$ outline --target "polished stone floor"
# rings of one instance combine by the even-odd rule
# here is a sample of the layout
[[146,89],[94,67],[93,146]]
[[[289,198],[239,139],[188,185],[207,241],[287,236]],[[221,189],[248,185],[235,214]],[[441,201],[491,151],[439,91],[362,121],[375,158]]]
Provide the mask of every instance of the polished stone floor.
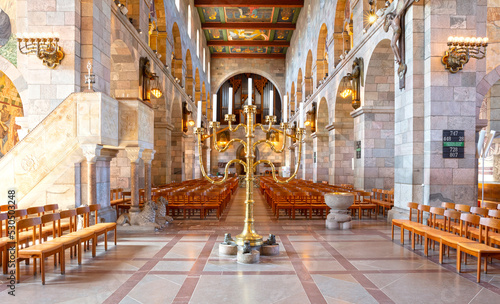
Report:
[[241,231],[244,214],[244,191],[240,188],[220,221],[212,220],[177,220],[162,232],[120,230],[118,246],[110,245],[106,252],[100,244],[96,258],[91,258],[90,252],[85,253],[83,264],[79,267],[76,260],[69,260],[65,275],[59,275],[52,265],[52,258],[48,259],[46,286],[42,285],[39,276],[34,277],[27,266],[22,265],[22,282],[16,286],[16,298],[7,295],[6,276],[0,275],[0,303],[250,303],[495,303],[500,303],[500,263],[497,259],[489,269],[489,274],[483,275],[481,284],[475,283],[475,262],[472,257],[461,275],[455,272],[454,250],[443,266],[437,264],[437,252],[431,252],[430,258],[423,257],[420,246],[414,253],[410,248],[390,239],[390,226],[383,220],[367,219],[353,221],[353,229],[349,231],[327,231],[322,220],[275,220],[260,195],[256,195],[255,216],[257,231],[263,235],[275,233],[282,251],[278,257],[262,257],[260,264],[248,265],[237,264],[234,258],[218,256],[218,245],[226,231],[236,235]]

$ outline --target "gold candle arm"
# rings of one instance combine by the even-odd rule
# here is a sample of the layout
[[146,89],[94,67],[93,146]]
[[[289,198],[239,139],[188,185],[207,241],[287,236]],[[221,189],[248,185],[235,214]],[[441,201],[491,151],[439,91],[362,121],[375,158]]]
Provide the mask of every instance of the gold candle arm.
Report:
[[246,142],[240,139],[232,139],[226,144],[222,147],[219,147],[219,146],[216,140],[214,138],[214,145],[215,149],[219,152],[224,152],[230,147],[231,143],[237,142],[241,143],[245,148],[246,146]]
[[[257,145],[264,143],[268,144],[271,149],[276,153],[282,153],[284,150],[286,146],[286,142],[287,138],[286,136],[283,139],[283,143],[281,148],[280,149],[276,149],[276,148],[272,142],[268,140],[259,140],[253,144],[253,149],[255,150]],[[282,123],[281,125],[282,131],[272,128],[270,128],[276,130],[280,133],[287,135],[286,132],[287,127],[287,123]]]
[[292,176],[285,180],[281,180],[277,179],[275,172],[275,167],[273,163],[271,161],[267,160],[260,160],[255,163],[254,166],[253,170],[255,170],[256,166],[262,163],[267,163],[271,166],[272,170],[272,175],[275,182],[282,184],[288,183],[290,181],[297,175],[301,161],[301,157],[302,153],[301,154],[302,148],[302,136],[305,132],[305,130],[301,129],[299,129],[297,133],[298,134],[299,146],[299,152],[298,160],[296,165],[295,170]]
[[245,124],[241,123],[237,125],[237,126],[233,128],[232,126],[232,122],[235,121],[236,121],[236,115],[232,114],[225,114],[225,121],[227,121],[229,126],[230,127],[228,127],[231,132],[236,132],[239,128],[243,127],[245,130],[245,134],[247,130],[247,126]]
[[198,149],[199,157],[200,169],[203,177],[209,181],[210,183],[218,185],[224,183],[229,175],[229,168],[232,163],[238,163],[244,166],[245,172],[248,170],[247,164],[244,162],[238,159],[234,159],[230,161],[226,164],[225,169],[224,177],[221,181],[217,181],[211,178],[207,175],[203,164],[202,149],[202,143],[207,137],[204,139],[203,133],[203,129],[201,128],[197,128],[196,127],[195,132],[198,136]]

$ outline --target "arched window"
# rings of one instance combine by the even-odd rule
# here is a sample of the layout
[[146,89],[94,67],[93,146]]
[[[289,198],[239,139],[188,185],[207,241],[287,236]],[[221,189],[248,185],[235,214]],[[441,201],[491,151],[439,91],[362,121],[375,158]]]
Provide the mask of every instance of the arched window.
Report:
[[199,32],[199,30],[197,30],[196,41],[197,50],[196,51],[198,58],[199,58],[200,41]]
[[191,5],[189,5],[188,8],[188,35],[191,39],[192,24],[191,9]]
[[208,78],[208,83],[210,83],[210,62],[208,62],[208,75],[207,80]]
[[180,10],[180,0],[175,0],[175,3],[177,10]]
[[206,50],[207,49],[203,48],[203,70],[205,73],[206,58]]

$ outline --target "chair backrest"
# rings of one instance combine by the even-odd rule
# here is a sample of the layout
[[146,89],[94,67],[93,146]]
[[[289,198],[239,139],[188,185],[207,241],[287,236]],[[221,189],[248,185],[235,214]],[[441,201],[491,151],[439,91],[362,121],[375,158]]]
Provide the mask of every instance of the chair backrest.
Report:
[[498,204],[490,202],[483,202],[481,206],[481,207],[489,209],[498,209]]
[[440,216],[444,216],[445,209],[444,208],[436,207],[431,207],[429,213],[430,211],[431,216],[430,219],[431,219],[430,223],[431,227],[436,227],[436,220],[438,215]]
[[84,222],[83,226],[86,227],[90,226],[89,225],[89,218],[90,208],[87,206],[82,206],[77,208],[76,209],[77,215],[82,215],[83,217]]
[[33,207],[29,207],[27,210],[27,214],[30,215],[37,214],[39,216],[44,213],[44,206],[35,206]]
[[64,210],[59,213],[60,217],[58,224],[59,235],[62,235],[61,224],[60,218],[61,219],[69,218],[70,224],[69,228],[69,232],[73,232],[75,228],[74,221],[76,222],[76,219],[77,213],[76,209],[72,209],[68,210]]
[[493,218],[495,218],[500,219],[500,210],[488,210],[488,217]]
[[56,237],[56,223],[60,218],[60,214],[58,213],[48,213],[50,214],[45,214],[41,216],[41,220],[42,224],[44,224],[52,222],[53,227],[52,232],[52,237]]
[[26,209],[17,209],[15,210],[14,211],[14,217],[19,218],[26,217],[28,214]]
[[417,208],[418,210],[417,216],[417,220],[420,224],[421,223],[423,222],[424,212],[428,212],[429,214],[431,206],[427,205],[419,204]]
[[441,204],[441,208],[442,207],[446,209],[455,209],[455,205],[454,203],[446,202],[442,202]]
[[0,238],[4,237],[3,236],[3,221],[5,220],[6,237],[8,234],[8,225],[7,227],[8,213],[6,212],[2,212],[4,213],[0,213]]
[[412,202],[411,203],[410,201],[407,205],[409,209],[409,220],[412,220],[413,212],[413,210],[417,211],[417,217],[418,215],[418,205],[420,204]]
[[55,212],[55,211],[59,209],[58,204],[48,204],[44,206],[44,210],[45,212],[52,211],[54,214]]
[[457,211],[466,212],[470,212],[471,206],[462,204],[457,204],[456,203],[455,208]]
[[462,213],[460,216],[460,235],[463,236],[467,236],[469,228],[470,227],[477,227],[479,224],[480,220],[480,216],[468,213]]
[[[36,242],[36,227],[40,225],[40,231],[41,233],[41,218],[39,217],[33,217],[31,218],[21,219],[16,222],[16,242],[18,246],[22,245],[20,241],[19,240],[20,230],[24,229],[28,229],[32,227],[33,227],[32,232],[32,236],[33,244],[37,243]],[[43,234],[39,233],[40,243],[41,241],[41,235]]]
[[[10,206],[12,206],[12,205],[5,204],[7,205],[0,205],[0,212],[4,212],[9,211],[9,206],[10,207],[11,208]],[[17,204],[13,206],[14,210],[15,209],[17,209]]]
[[461,212],[454,210],[450,209],[446,209],[444,213],[444,214],[446,221],[445,226],[445,230],[451,230],[451,221],[458,222],[456,221],[460,220]]
[[98,210],[102,209],[101,208],[100,204],[92,204],[94,205],[90,205],[89,208],[90,212],[95,212],[94,215],[95,220],[95,224],[98,224]]
[[477,207],[471,207],[470,212],[474,214],[479,215],[483,217],[487,217],[488,215],[489,210],[485,208]]
[[480,218],[479,241],[480,242],[482,241],[483,237],[483,226],[484,228],[485,233],[484,237],[485,243],[488,243],[490,229],[497,231],[500,229],[500,219],[488,218]]

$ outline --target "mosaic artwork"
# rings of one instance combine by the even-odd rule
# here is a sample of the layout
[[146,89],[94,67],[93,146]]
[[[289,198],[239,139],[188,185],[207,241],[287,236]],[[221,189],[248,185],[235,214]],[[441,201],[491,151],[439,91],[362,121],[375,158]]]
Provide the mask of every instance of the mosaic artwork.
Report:
[[15,124],[15,117],[23,117],[23,108],[20,96],[17,90],[12,82],[4,73],[0,72],[0,157],[3,157],[19,140],[17,132],[20,127]]
[[263,54],[267,53],[267,47],[247,47],[231,46],[230,49],[230,53],[239,54]]
[[208,7],[210,8],[204,8],[201,10],[204,18],[205,20],[205,22],[222,22],[220,13],[218,8],[214,8]]
[[290,31],[288,30],[276,30],[274,33],[274,38],[272,38],[276,41],[287,41]]
[[227,51],[227,47],[225,46],[213,46],[211,47],[212,53],[226,53]]
[[270,52],[268,53],[273,54],[282,54],[285,49],[285,47],[270,47]]
[[209,30],[207,30],[208,35],[208,39],[211,40],[224,40],[224,37],[223,30],[211,29]]
[[277,22],[292,22],[294,15],[297,9],[295,8],[282,8],[279,13]]
[[269,40],[269,30],[254,30],[248,29],[250,30],[240,29],[231,29],[226,31],[228,31],[228,36],[229,40],[233,40],[237,41],[239,40],[254,41],[258,41]]
[[274,8],[268,7],[225,7],[225,16],[226,22],[271,22],[273,16]]

